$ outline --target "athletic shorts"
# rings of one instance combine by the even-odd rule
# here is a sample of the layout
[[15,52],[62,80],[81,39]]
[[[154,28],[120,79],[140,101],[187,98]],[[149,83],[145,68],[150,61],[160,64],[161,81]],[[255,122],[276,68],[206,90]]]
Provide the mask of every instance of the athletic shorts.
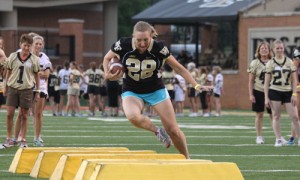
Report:
[[279,101],[283,104],[286,103],[290,103],[291,101],[292,91],[284,92],[271,89],[269,89],[269,99],[272,101]]
[[0,93],[0,106],[5,104],[6,102],[6,100],[3,94],[4,93]]
[[174,101],[175,95],[175,94],[174,90],[168,90],[169,95],[172,101],[173,99]]
[[88,85],[88,89],[87,92],[88,94],[99,95],[100,93],[100,87],[92,85]]
[[219,94],[214,93],[214,97],[219,98],[222,96]]
[[195,88],[189,87],[188,90],[188,97],[196,97],[196,92]]
[[76,89],[72,87],[68,87],[67,94],[68,95],[79,96],[80,94],[80,89]]
[[103,96],[107,96],[107,90],[106,86],[101,86],[99,89],[100,95]]
[[[40,92],[40,98],[45,98],[46,99],[48,95],[43,92]],[[33,99],[35,97],[36,93],[36,91],[33,91],[34,95],[33,93]]]
[[[264,112],[265,107],[265,103],[264,92],[263,92],[253,89],[253,94],[255,98],[255,101],[257,102],[253,103],[252,104],[252,111],[257,112]],[[270,108],[266,108],[269,115],[270,114],[272,113]]]
[[67,90],[59,90],[59,94],[62,96],[68,95],[67,94]]
[[33,102],[33,91],[32,89],[20,90],[14,88],[8,87],[7,98],[7,100],[6,105],[8,106],[19,107],[23,108],[28,109],[32,106]]
[[170,97],[166,88],[162,88],[164,89],[160,89],[153,92],[152,93],[138,94],[131,91],[127,91],[123,93],[122,94],[122,99],[125,99],[126,97],[130,97],[130,96],[138,98],[142,100],[152,106],[164,101],[167,99],[171,98]]

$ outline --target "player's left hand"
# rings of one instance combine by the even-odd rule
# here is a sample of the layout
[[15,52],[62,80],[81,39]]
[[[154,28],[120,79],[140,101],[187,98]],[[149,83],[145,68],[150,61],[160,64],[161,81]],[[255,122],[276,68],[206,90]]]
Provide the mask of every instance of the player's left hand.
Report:
[[105,78],[111,81],[115,81],[118,80],[123,77],[123,72],[122,71],[118,71],[113,74],[112,75],[111,70],[107,70],[109,71],[105,74]]
[[40,93],[35,93],[34,101],[37,102],[40,98]]
[[293,106],[297,106],[297,96],[293,96],[292,94],[291,101],[291,102]]

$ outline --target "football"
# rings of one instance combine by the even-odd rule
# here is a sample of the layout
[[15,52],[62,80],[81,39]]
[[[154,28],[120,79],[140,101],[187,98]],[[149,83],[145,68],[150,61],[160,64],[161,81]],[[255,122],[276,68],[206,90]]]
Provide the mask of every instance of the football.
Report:
[[112,74],[116,73],[117,71],[122,72],[124,72],[124,69],[122,64],[119,59],[115,58],[113,58],[110,63],[110,65],[109,69],[110,69]]

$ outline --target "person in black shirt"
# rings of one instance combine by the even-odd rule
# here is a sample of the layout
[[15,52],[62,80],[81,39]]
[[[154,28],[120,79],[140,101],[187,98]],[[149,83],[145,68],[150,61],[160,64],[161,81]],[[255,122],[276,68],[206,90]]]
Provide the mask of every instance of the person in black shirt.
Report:
[[[185,136],[178,126],[176,120],[174,111],[168,92],[164,86],[160,69],[166,63],[172,67],[175,71],[186,79],[197,90],[207,90],[211,87],[201,86],[194,80],[190,74],[170,53],[168,49],[163,42],[154,39],[157,35],[157,34],[153,26],[146,22],[140,21],[134,26],[133,38],[122,38],[118,41],[114,43],[104,58],[103,65],[106,79],[113,80],[117,80],[123,76],[123,85],[122,96],[124,113],[131,123],[137,127],[145,129],[155,133],[157,137],[167,148],[171,146],[171,141],[181,154],[182,154],[189,159],[189,155]],[[160,117],[164,128],[156,127],[150,120],[149,118],[141,113],[146,102],[151,105]],[[109,62],[115,57],[118,58],[124,67],[124,73],[118,71],[112,74],[108,66]]]

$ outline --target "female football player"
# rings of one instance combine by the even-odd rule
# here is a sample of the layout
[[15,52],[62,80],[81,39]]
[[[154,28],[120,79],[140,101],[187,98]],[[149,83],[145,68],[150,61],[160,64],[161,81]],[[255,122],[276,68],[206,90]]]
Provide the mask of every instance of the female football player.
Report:
[[[263,116],[265,107],[264,100],[264,85],[265,67],[266,63],[272,58],[272,53],[268,42],[262,41],[258,46],[256,50],[255,57],[255,59],[251,61],[250,65],[247,71],[248,71],[249,75],[248,87],[249,93],[249,98],[252,103],[252,111],[256,112],[255,125],[257,137],[256,138],[256,143],[259,144],[264,144],[264,139],[262,135],[263,121]],[[266,108],[269,115],[272,121],[272,113],[270,108]]]
[[33,111],[34,115],[34,135],[35,133],[34,140],[34,146],[38,146],[39,147],[43,146],[43,140],[41,139],[42,121],[43,114],[42,114],[48,93],[48,78],[50,73],[50,69],[52,65],[47,55],[44,53],[42,51],[44,47],[44,38],[38,35],[33,37],[33,41],[32,52],[35,55],[39,57],[40,70],[39,74],[40,78],[40,92],[39,92],[35,89],[34,88],[34,93],[40,93],[40,98],[38,101],[34,101]]
[[[292,60],[284,55],[284,45],[282,41],[276,40],[274,43],[273,51],[275,55],[266,65],[266,70],[264,87],[265,97],[265,104],[272,109],[273,123],[273,128],[275,136],[276,136],[275,147],[281,147],[286,143],[282,141],[281,132],[281,118],[280,120],[281,112],[281,105],[284,104],[287,112],[292,120],[293,128],[299,138],[300,136],[300,130],[299,119],[297,111],[297,77],[296,68]],[[299,145],[300,140],[297,144]]]
[[[157,33],[153,26],[146,22],[140,21],[134,25],[133,38],[122,38],[113,45],[104,58],[103,65],[106,79],[113,80],[120,79],[123,75],[123,73],[118,71],[113,74],[110,71],[108,66],[109,62],[112,58],[117,57],[122,63],[125,68],[123,83],[123,90],[122,96],[124,113],[131,123],[137,127],[142,128],[155,133],[159,140],[168,148],[171,144],[171,140],[180,153],[189,158],[188,150],[185,136],[178,126],[176,120],[174,111],[168,92],[164,86],[160,70],[162,66],[166,63],[172,67],[176,72],[182,76],[197,90],[208,90],[208,87],[199,85],[192,77],[188,71],[170,54],[168,49],[163,42],[155,40]],[[164,128],[161,128],[154,125],[147,116],[143,115],[142,111],[145,103],[151,104],[160,117]]]

